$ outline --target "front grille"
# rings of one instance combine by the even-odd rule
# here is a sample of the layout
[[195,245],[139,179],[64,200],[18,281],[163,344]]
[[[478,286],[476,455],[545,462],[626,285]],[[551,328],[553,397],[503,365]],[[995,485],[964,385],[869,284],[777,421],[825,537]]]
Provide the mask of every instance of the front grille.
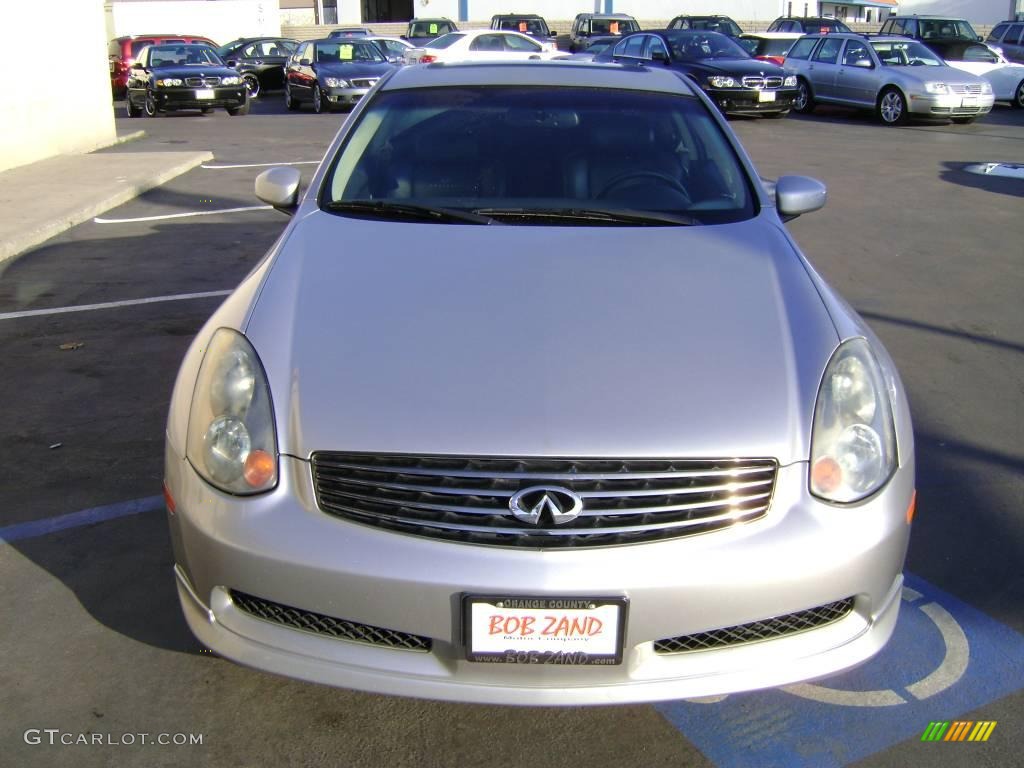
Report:
[[[410,534],[474,544],[550,548],[618,545],[673,538],[711,531],[754,520],[766,514],[773,491],[777,465],[773,459],[649,460],[505,458],[393,455],[320,452],[312,456],[313,478],[319,507],[325,512],[357,522]],[[510,499],[518,491],[536,486],[553,486],[570,491],[582,500],[583,508],[576,518],[562,525],[523,523],[510,514]]]
[[781,87],[783,83],[783,78],[776,76],[763,77],[753,76],[749,76],[742,79],[743,86],[747,88],[766,89],[773,89]]
[[432,639],[411,634],[340,619],[258,598],[233,589],[230,593],[236,607],[257,618],[288,627],[338,639],[391,648],[418,651],[431,651]]
[[655,652],[661,654],[674,654],[710,650],[779,638],[822,627],[840,620],[851,613],[855,601],[852,597],[815,608],[746,624],[684,636],[659,640],[654,643]]
[[220,84],[221,78],[212,76],[210,77],[190,77],[185,79],[186,85],[193,87],[212,87]]
[[352,79],[350,82],[354,88],[371,88],[378,78],[365,78],[363,79]]
[[952,84],[948,86],[952,93],[959,94],[982,94],[982,84]]

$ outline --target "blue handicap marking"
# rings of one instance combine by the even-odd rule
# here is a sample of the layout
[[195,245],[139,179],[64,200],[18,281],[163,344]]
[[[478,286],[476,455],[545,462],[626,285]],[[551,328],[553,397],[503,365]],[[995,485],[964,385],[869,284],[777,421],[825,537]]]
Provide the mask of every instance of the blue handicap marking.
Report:
[[766,766],[787,768],[839,768],[922,733],[931,721],[951,719],[1024,687],[1024,637],[972,607],[908,573],[899,620],[890,642],[877,656],[856,669],[812,684],[732,695],[714,703],[672,702],[657,705],[657,709],[719,768]]

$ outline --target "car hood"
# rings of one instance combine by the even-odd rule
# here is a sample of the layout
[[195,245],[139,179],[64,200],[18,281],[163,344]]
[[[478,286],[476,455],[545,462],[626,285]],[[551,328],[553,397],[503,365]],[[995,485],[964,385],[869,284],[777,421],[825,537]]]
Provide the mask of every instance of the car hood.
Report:
[[176,66],[150,67],[150,73],[157,78],[178,78],[183,79],[191,77],[222,77],[237,76],[238,72],[232,68],[212,65],[208,66],[202,65],[180,65]]
[[368,63],[351,62],[343,63],[317,64],[317,74],[322,77],[356,78],[369,77],[380,77],[395,68],[390,63]]
[[794,246],[768,217],[725,226],[624,228],[439,225],[348,219],[317,211],[298,222],[262,289],[245,330],[262,359],[274,397],[280,451],[304,458],[319,450],[489,455],[734,457],[775,457],[783,464],[808,458],[811,415],[822,371],[839,338]]
[[747,76],[776,76],[785,77],[786,73],[782,68],[769,62],[752,59],[729,58],[731,59],[706,59],[690,62],[681,62],[682,65],[691,69],[697,69],[708,74],[717,74]]

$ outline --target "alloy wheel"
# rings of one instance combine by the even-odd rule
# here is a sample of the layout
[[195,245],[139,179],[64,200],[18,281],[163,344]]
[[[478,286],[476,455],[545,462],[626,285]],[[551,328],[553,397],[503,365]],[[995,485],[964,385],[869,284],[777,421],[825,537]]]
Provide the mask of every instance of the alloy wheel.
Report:
[[895,125],[903,121],[905,114],[905,104],[902,95],[897,91],[893,90],[889,90],[882,95],[879,105],[879,114],[883,122],[889,125]]
[[313,106],[314,112],[318,114],[322,113],[323,109],[322,93],[320,87],[316,85],[313,90]]
[[244,77],[244,83],[249,93],[249,98],[257,98],[260,92],[260,84],[257,76],[253,74],[246,74]]

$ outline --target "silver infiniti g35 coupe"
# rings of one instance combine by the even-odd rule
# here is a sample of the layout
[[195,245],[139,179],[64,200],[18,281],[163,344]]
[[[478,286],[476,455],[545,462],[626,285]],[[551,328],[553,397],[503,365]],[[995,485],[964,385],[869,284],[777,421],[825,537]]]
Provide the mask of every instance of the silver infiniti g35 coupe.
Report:
[[414,66],[386,75],[346,120],[304,194],[294,168],[272,168],[257,179],[256,195],[293,216],[277,243],[202,329],[185,357],[173,394],[166,435],[166,494],[180,600],[198,640],[228,659],[295,678],[382,693],[474,702],[570,705],[664,700],[767,687],[828,675],[870,658],[888,641],[896,621],[915,493],[913,436],[906,398],[893,362],[869,328],[811,267],[782,223],[825,204],[825,188],[813,179],[786,175],[768,190],[727,124],[697,87],[666,69],[555,62]]

